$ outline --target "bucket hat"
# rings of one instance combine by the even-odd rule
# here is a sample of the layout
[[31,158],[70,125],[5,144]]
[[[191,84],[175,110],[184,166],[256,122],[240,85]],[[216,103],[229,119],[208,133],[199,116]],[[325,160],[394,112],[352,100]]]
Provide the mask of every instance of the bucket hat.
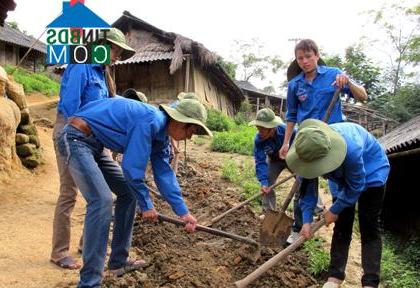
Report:
[[211,131],[206,127],[205,123],[207,119],[207,111],[203,105],[199,101],[195,99],[184,99],[179,101],[179,104],[175,108],[171,108],[170,106],[163,104],[160,105],[160,108],[164,110],[171,118],[179,122],[193,124],[197,125],[201,127],[200,131],[195,134],[202,135],[206,135],[213,136]]
[[257,112],[256,119],[250,122],[249,121],[249,125],[260,126],[266,128],[274,128],[284,123],[280,117],[276,116],[274,112],[269,108],[264,108],[262,109],[261,109]]
[[344,138],[327,124],[319,120],[313,119],[307,119],[301,123],[295,139],[286,157],[286,162],[289,168],[298,175],[304,178],[312,179],[328,173],[338,168],[343,162],[345,158],[347,150],[347,146]]
[[189,99],[194,99],[200,101],[199,97],[195,93],[191,92],[182,92],[177,95],[178,100]]
[[[106,34],[106,38],[105,40],[118,46],[123,49],[123,51],[120,57],[120,61],[122,61],[126,60],[130,58],[135,54],[135,50],[129,46],[127,44],[126,39],[124,35],[119,29],[115,28],[110,28],[110,29]],[[99,39],[104,39],[104,32],[100,33]]]
[[148,100],[144,93],[143,93],[132,88],[130,88],[124,91],[122,96],[126,98],[136,100],[147,104]]
[[[292,63],[288,66],[287,73],[287,81],[289,81],[291,80],[302,72],[302,70],[298,64],[296,59],[291,62]],[[317,63],[319,67],[320,66],[326,66],[326,63],[320,58],[319,58]]]

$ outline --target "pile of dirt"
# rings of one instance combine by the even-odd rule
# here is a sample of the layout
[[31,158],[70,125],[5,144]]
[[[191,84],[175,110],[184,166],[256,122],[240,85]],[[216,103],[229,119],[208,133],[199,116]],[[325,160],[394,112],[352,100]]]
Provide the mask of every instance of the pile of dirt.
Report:
[[[246,276],[281,250],[262,248],[257,261],[255,256],[259,255],[255,248],[243,243],[201,232],[188,234],[181,228],[169,223],[153,223],[143,222],[139,216],[136,220],[132,244],[138,255],[146,260],[148,264],[142,271],[132,272],[120,278],[106,278],[103,287],[232,287],[234,282]],[[222,179],[218,171],[222,168],[216,164],[190,160],[187,165],[180,165],[178,176],[183,193],[190,211],[202,222],[220,214],[243,200],[238,189]],[[272,269],[252,285],[252,287],[317,287],[317,281],[307,273],[307,261],[306,256],[302,251],[298,251]],[[252,210],[248,207],[244,207],[226,217],[212,227],[254,239],[258,242],[260,222]],[[154,203],[160,213],[174,216],[167,203],[154,197]]]

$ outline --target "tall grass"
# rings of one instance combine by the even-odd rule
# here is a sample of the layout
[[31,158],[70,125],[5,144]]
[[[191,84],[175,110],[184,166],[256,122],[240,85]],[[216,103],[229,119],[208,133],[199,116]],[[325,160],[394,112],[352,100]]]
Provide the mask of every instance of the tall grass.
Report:
[[46,74],[42,73],[34,73],[22,68],[16,69],[16,66],[6,65],[4,68],[8,74],[13,73],[13,79],[18,83],[22,84],[24,89],[25,93],[32,93],[36,91],[48,96],[58,95],[60,87],[59,83],[49,78]]
[[318,276],[322,273],[327,271],[329,265],[330,259],[329,252],[325,251],[322,245],[323,239],[315,237],[308,241],[304,242],[304,250],[308,256],[309,266],[308,271],[314,276]]

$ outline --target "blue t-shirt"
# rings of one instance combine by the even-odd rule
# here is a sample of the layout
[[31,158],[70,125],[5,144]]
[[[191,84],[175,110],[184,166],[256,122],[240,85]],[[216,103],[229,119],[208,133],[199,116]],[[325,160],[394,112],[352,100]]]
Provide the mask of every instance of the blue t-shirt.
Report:
[[[290,81],[288,85],[287,98],[287,104],[286,121],[289,122],[300,123],[305,120],[311,118],[321,120],[324,116],[333,97],[336,87],[331,85],[335,81],[338,74],[342,74],[341,70],[335,67],[319,66],[317,68],[317,74],[311,83],[305,80],[305,74],[302,72]],[[345,117],[342,112],[341,101],[337,101],[331,113],[328,123],[335,123],[345,121]],[[352,97],[352,95],[348,87],[345,87],[342,91]]]
[[[268,166],[266,160],[267,156],[273,159],[278,159],[278,153],[283,144],[286,126],[282,124],[278,126],[277,125],[275,133],[271,138],[264,140],[261,139],[259,133],[257,133],[254,139],[254,157],[256,168],[256,174],[257,178],[262,186],[268,186]],[[295,131],[294,130],[289,144],[292,143],[295,135]]]
[[[362,192],[368,188],[385,186],[390,168],[389,162],[384,150],[374,136],[361,126],[354,123],[336,123],[329,126],[339,133],[344,139],[347,145],[346,157],[341,165],[336,170],[324,175],[329,181],[334,182],[329,185],[333,196],[336,200],[330,209],[331,212],[338,215],[345,208],[353,206],[358,200]],[[316,204],[316,195],[307,192],[304,197],[300,200],[300,205],[302,209],[304,223],[308,223],[312,222],[313,210]]]
[[105,80],[105,68],[103,65],[95,64],[69,64],[66,69],[62,77],[60,92],[60,99],[57,108],[58,112],[64,115],[65,118],[71,117],[76,111],[87,103],[96,100],[108,98],[109,95]]
[[118,97],[93,101],[86,104],[74,115],[84,119],[88,124],[95,138],[107,148],[117,152],[123,153],[122,169],[129,186],[135,191],[140,208],[144,211],[152,209],[153,204],[149,196],[149,192],[145,185],[144,181],[146,166],[150,158],[156,184],[163,197],[167,200],[176,214],[180,216],[187,214],[188,209],[182,197],[180,188],[175,175],[169,163],[169,152],[168,148],[169,140],[167,129],[168,116],[163,112],[152,106],[134,100]]

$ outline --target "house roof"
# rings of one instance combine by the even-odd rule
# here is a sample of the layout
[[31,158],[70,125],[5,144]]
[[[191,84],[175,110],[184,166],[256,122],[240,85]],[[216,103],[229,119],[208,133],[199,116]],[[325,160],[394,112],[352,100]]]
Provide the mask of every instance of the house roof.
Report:
[[379,141],[383,146],[388,154],[412,149],[420,146],[420,116],[418,116],[399,126],[393,130],[389,133],[381,137]]
[[258,94],[264,97],[266,96],[279,99],[286,99],[286,97],[284,96],[278,95],[274,95],[267,93],[264,91],[256,87],[251,83],[247,81],[243,81],[235,80],[235,84],[243,90],[247,92],[250,92]]
[[33,49],[42,53],[45,54],[47,53],[47,47],[43,42],[39,41],[38,41],[33,37],[25,34],[17,30],[12,28],[6,24],[2,28],[0,25],[0,41],[2,41],[20,46],[25,47],[31,47],[35,40],[37,42],[36,43],[33,47]]
[[102,19],[86,6],[79,2],[72,6],[71,7],[70,2],[63,1],[63,10],[61,15],[59,16],[46,27],[49,28],[75,28],[79,27],[94,28],[110,28],[111,26]]
[[12,11],[15,9],[16,5],[14,1],[15,0],[4,0],[0,1],[0,26],[4,26],[4,22],[7,17],[7,15],[8,11]]
[[133,15],[129,11],[124,11],[122,16],[111,25],[118,28],[126,34],[132,29],[144,30],[154,36],[149,39],[141,39],[140,45],[130,45],[136,50],[136,54],[131,58],[123,62],[119,62],[115,65],[133,63],[148,62],[162,60],[172,60],[169,69],[170,74],[174,74],[177,70],[181,68],[186,55],[190,55],[194,61],[198,65],[216,79],[217,84],[230,95],[235,106],[239,107],[244,98],[242,91],[234,82],[223,69],[218,62],[218,58],[216,54],[210,51],[200,43],[192,40],[176,33],[164,31],[152,25]]

